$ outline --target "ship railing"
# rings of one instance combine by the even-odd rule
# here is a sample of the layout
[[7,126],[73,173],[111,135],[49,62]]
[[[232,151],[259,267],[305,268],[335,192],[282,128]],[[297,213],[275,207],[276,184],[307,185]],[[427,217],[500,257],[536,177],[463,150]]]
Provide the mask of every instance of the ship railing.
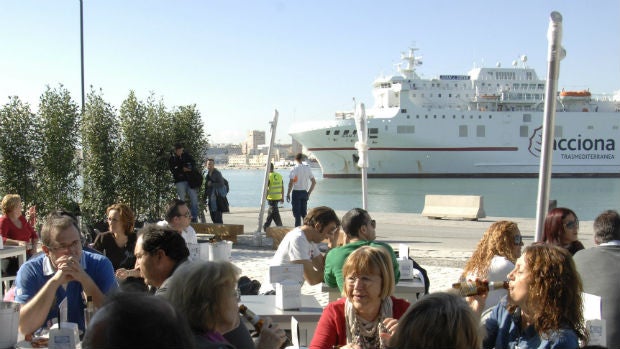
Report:
[[335,118],[338,119],[344,119],[351,118],[354,116],[354,112],[352,111],[338,111],[340,112],[335,112]]

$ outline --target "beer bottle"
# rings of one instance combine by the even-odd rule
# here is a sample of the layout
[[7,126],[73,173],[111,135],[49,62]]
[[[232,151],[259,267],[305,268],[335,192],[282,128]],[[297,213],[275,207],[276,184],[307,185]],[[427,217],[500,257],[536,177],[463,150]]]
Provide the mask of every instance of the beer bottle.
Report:
[[261,332],[264,321],[259,316],[249,309],[244,304],[240,304],[239,307],[239,311],[241,315],[253,325],[257,335]]
[[452,288],[457,289],[460,295],[464,297],[468,296],[472,296],[479,295],[489,292],[490,290],[503,289],[508,289],[509,285],[508,281],[496,281],[492,282],[486,281],[480,281],[476,282],[472,281],[463,282],[457,283],[452,284]]

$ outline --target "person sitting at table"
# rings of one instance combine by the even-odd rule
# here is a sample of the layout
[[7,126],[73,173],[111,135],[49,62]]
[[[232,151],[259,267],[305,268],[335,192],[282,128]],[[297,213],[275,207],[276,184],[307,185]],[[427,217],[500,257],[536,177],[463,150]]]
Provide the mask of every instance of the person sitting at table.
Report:
[[43,253],[35,256],[23,264],[17,273],[16,282],[15,301],[22,304],[20,311],[19,324],[20,332],[25,335],[30,334],[42,326],[50,327],[49,321],[59,318],[59,304],[66,299],[67,303],[67,321],[77,323],[80,330],[84,331],[84,309],[85,303],[83,295],[92,296],[95,307],[101,306],[107,293],[115,289],[117,285],[112,265],[108,258],[102,255],[82,250],[81,237],[76,221],[69,216],[53,213],[48,215],[41,229],[41,237]]
[[[586,342],[588,337],[583,316],[582,283],[570,253],[564,248],[547,244],[538,243],[525,248],[522,255],[518,259],[514,269],[508,276],[510,289],[507,296],[482,320],[487,334],[483,342],[483,348],[538,348],[573,349],[579,347],[579,340]],[[485,302],[486,294],[467,298],[473,310],[480,314]]]
[[543,242],[562,247],[568,250],[573,256],[577,251],[585,249],[583,244],[578,240],[579,221],[574,211],[567,208],[560,207],[550,210],[545,218],[542,241]]
[[[168,290],[165,296],[180,312],[186,315],[190,326],[193,330],[198,348],[210,348],[218,344],[223,348],[234,348],[222,334],[235,330],[240,324],[238,305],[240,295],[237,284],[239,269],[229,262],[225,261],[209,262],[197,261],[178,270],[171,279]],[[256,345],[257,349],[279,349],[287,339],[285,332],[276,324],[272,324],[270,317],[260,317],[263,321],[262,329]]]
[[[27,221],[22,213],[23,205],[20,196],[16,194],[6,194],[1,201],[2,216],[0,216],[0,234],[4,245],[11,246],[16,246],[21,245],[27,247],[27,258],[30,258],[36,252],[36,248],[39,240],[38,236],[34,229]],[[15,257],[6,268],[5,272],[14,275],[18,268],[17,260]],[[8,269],[13,269],[11,273]]]
[[106,209],[107,220],[109,228],[109,232],[100,233],[96,237],[92,247],[109,258],[112,264],[121,285],[138,283],[143,285],[145,281],[139,278],[139,272],[133,269],[135,262],[134,250],[137,238],[134,229],[135,215],[129,206],[123,203],[118,203],[110,206]]
[[480,320],[462,297],[452,292],[436,292],[425,296],[411,306],[407,312],[400,318],[398,326],[390,341],[390,348],[422,349],[437,348],[466,349],[481,348],[482,338],[479,327]]
[[[507,276],[514,268],[514,264],[521,255],[521,249],[523,245],[521,233],[516,223],[511,221],[499,221],[490,225],[479,242],[471,257],[467,262],[463,270],[461,277],[461,281],[480,279],[487,279],[493,281],[502,281],[506,280]],[[484,311],[498,304],[501,298],[507,294],[507,290],[503,289],[497,289],[489,292],[486,299]]]
[[384,348],[388,347],[391,335],[397,329],[398,321],[411,304],[405,300],[391,296],[395,285],[394,275],[391,258],[386,250],[380,247],[363,246],[351,253],[343,266],[344,284],[344,297],[328,304],[321,316],[310,345],[311,349],[331,348],[335,346],[341,347],[347,345],[351,348]]
[[173,230],[176,231],[183,237],[187,244],[198,244],[196,232],[191,225],[192,214],[186,202],[175,198],[168,205],[166,211],[165,220],[156,223],[161,226],[167,226]]
[[81,345],[83,349],[149,348],[176,349],[195,348],[192,333],[186,320],[182,313],[174,308],[169,302],[160,297],[152,297],[145,294],[135,293],[117,292],[109,297],[101,308],[100,307],[92,318]]
[[[138,237],[134,253],[136,257],[136,263],[135,267],[140,273],[140,275],[151,288],[155,295],[162,296],[166,296],[172,276],[183,267],[192,263],[188,261],[189,251],[183,238],[177,232],[155,224],[149,224],[142,228],[138,233]],[[238,348],[246,348],[253,347],[253,342],[247,328],[239,321],[239,327],[223,335]]]
[[[323,281],[325,258],[319,249],[317,244],[328,238],[334,240],[337,236],[337,232],[340,225],[340,221],[333,209],[325,206],[319,206],[311,209],[304,218],[303,225],[295,228],[284,236],[270,262],[270,266],[278,266],[288,264],[303,264],[303,276],[306,282],[311,285],[315,285]],[[265,294],[273,294],[275,287],[271,282],[270,277],[268,272],[261,287],[260,293]]]
[[338,287],[339,291],[343,292],[343,279],[342,268],[347,258],[353,251],[362,246],[378,246],[386,249],[390,254],[395,276],[395,282],[398,283],[400,276],[400,268],[395,254],[391,246],[385,243],[375,241],[376,237],[376,222],[369,214],[366,210],[359,208],[354,208],[345,213],[341,220],[342,228],[345,234],[344,245],[339,247],[332,248],[325,257],[324,283],[330,287]]

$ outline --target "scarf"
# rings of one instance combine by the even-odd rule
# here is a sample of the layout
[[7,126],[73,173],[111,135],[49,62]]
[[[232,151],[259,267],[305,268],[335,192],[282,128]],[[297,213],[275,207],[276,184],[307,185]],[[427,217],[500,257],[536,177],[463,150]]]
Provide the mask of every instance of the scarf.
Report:
[[386,297],[381,303],[378,316],[372,321],[368,321],[358,316],[352,304],[347,297],[345,301],[345,313],[346,325],[347,343],[357,344],[363,349],[383,349],[387,347],[383,344],[379,333],[385,331],[383,323],[383,319],[393,317],[393,305],[391,297]]

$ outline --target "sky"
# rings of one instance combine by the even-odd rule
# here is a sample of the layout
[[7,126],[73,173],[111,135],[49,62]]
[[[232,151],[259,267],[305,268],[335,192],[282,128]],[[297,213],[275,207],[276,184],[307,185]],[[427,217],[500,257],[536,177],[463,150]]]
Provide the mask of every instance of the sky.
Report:
[[[528,55],[527,63],[543,78],[547,72],[547,32],[551,10],[563,14],[563,45],[568,54],[560,65],[559,89],[575,90],[588,89],[594,93],[613,93],[620,90],[620,1],[524,0],[520,1],[454,0],[359,0],[355,1],[309,0],[270,1],[264,0],[83,0],[85,85],[102,91],[104,99],[118,110],[132,89],[143,102],[152,95],[169,107],[197,104],[211,143],[238,143],[243,141],[250,130],[268,131],[276,109],[279,113],[275,142],[290,143],[288,131],[292,124],[304,121],[333,119],[336,111],[353,109],[353,98],[372,107],[371,83],[379,76],[394,74],[401,53],[415,45],[424,64],[417,71],[424,79],[446,74],[465,74],[474,66],[495,66],[498,62],[507,67],[522,55]],[[10,96],[17,96],[37,111],[40,97],[47,87],[56,88],[61,84],[68,89],[77,105],[81,105],[80,40],[80,0],[0,0],[0,105],[6,105]]]

